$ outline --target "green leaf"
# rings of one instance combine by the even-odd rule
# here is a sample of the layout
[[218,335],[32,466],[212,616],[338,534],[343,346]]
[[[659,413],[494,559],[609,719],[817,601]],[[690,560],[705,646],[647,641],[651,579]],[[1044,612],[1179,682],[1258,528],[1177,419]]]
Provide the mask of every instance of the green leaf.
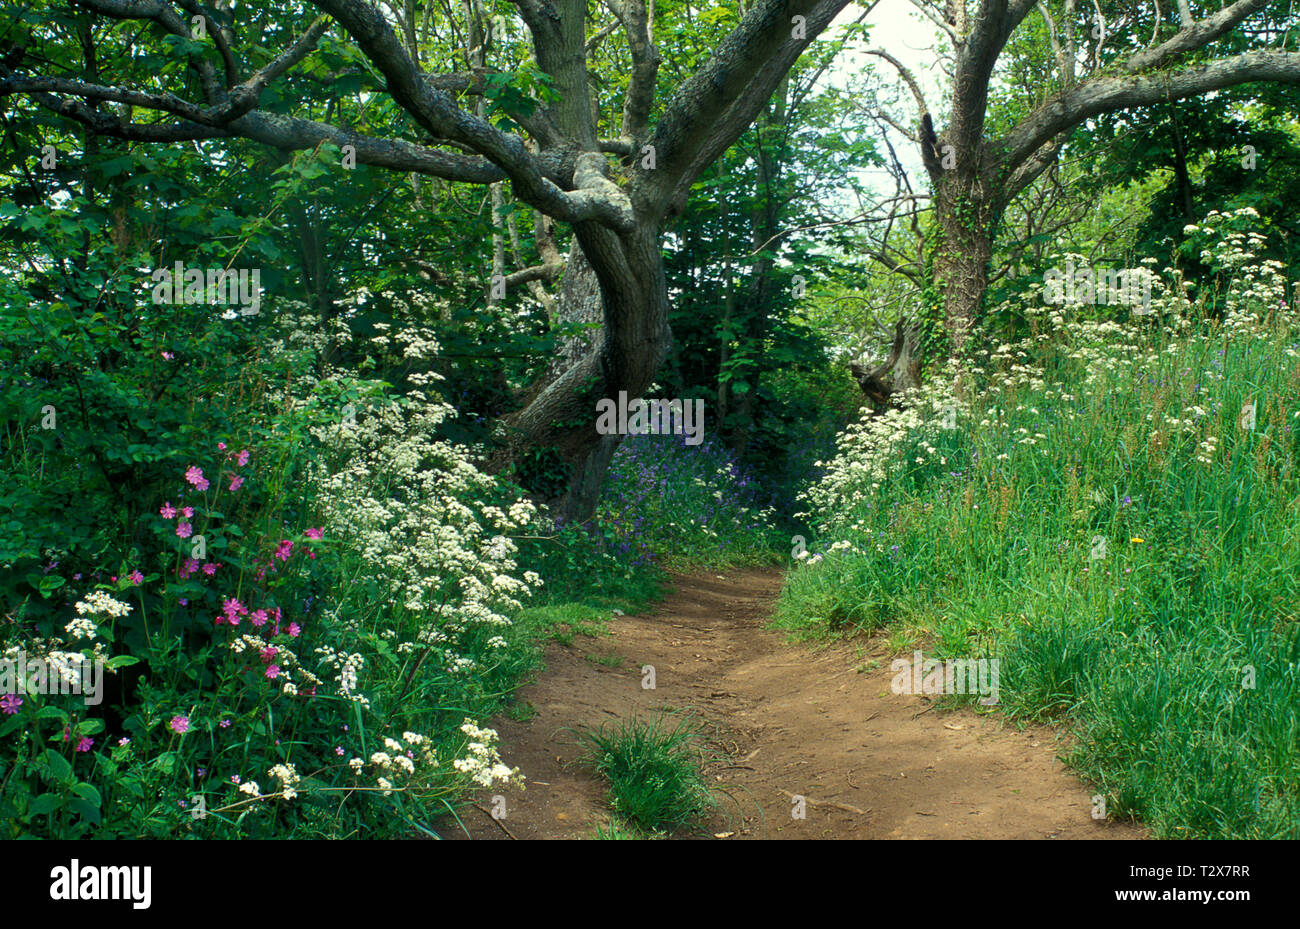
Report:
[[37,719],[56,719],[66,724],[69,720],[68,714],[60,708],[55,706],[44,706],[36,714]]
[[72,793],[92,804],[97,809],[102,807],[102,796],[96,787],[90,783],[82,782],[75,785],[72,789]]
[[69,761],[53,749],[48,749],[42,757],[45,763],[49,768],[55,779],[62,780],[72,775],[72,767]]
[[62,798],[58,795],[51,793],[44,793],[32,800],[28,808],[29,814],[34,815],[47,814],[61,808],[63,804]]
[[75,813],[81,818],[94,825],[100,824],[101,820],[100,808],[89,801],[79,797],[75,797],[67,801],[67,808]]

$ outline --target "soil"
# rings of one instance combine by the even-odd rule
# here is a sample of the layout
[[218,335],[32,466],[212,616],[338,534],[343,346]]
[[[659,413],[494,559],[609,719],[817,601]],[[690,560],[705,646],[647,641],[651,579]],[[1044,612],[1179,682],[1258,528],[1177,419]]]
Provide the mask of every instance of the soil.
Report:
[[[526,722],[503,715],[490,724],[500,732],[502,758],[525,773],[525,787],[486,791],[461,812],[462,827],[452,822],[439,831],[448,838],[492,839],[589,838],[612,818],[603,783],[582,762],[575,731],[666,709],[691,709],[703,724],[716,757],[705,769],[721,800],[715,813],[692,835],[728,839],[1143,838],[1140,826],[1092,819],[1091,791],[1058,760],[1068,737],[1047,726],[1015,727],[1001,717],[967,708],[947,709],[924,695],[895,695],[890,691],[892,654],[883,635],[819,646],[790,642],[784,633],[766,627],[783,578],[777,570],[725,570],[677,578],[674,592],[647,615],[617,617],[609,624],[610,636],[574,638],[572,645],[549,643],[543,672],[518,695],[536,711]],[[656,687],[642,688],[644,665],[653,665]],[[505,817],[493,819],[494,794],[504,798]],[[795,816],[795,797],[805,798],[803,819]]]

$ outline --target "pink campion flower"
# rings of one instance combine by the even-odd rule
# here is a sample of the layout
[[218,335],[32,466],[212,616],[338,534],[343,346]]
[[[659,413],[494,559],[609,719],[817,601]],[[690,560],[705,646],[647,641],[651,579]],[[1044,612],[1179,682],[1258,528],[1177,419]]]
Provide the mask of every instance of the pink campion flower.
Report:
[[[308,539],[319,540],[323,538],[323,528],[307,528],[304,533]],[[316,558],[315,552],[309,550],[307,553],[309,558],[313,560]]]
[[76,747],[76,752],[89,752],[93,744],[93,738],[83,736],[79,741]]
[[239,467],[247,466],[250,457],[250,454],[248,450],[243,450],[237,454],[236,463]]
[[181,509],[181,513],[184,517],[188,519],[193,517],[193,512],[194,512],[192,507],[186,506]]
[[287,561],[291,555],[294,545],[293,541],[285,539],[281,541],[277,549],[274,553],[274,557],[282,561]]
[[239,615],[247,615],[248,611],[238,600],[234,598],[223,599],[222,609],[226,619],[231,625],[239,625]]
[[209,486],[208,480],[204,477],[201,469],[196,466],[190,466],[186,471],[184,476],[187,482],[200,491],[206,491]]
[[110,578],[110,582],[113,583],[117,583],[118,578],[116,577],[118,576],[111,576]]
[[182,539],[190,537],[192,534],[192,528],[190,524],[182,521],[177,526],[176,531],[176,535]]
[[261,650],[260,655],[264,663],[269,663],[275,656],[278,652],[278,648],[274,646],[267,646]]
[[290,637],[299,637],[302,628],[295,622],[291,622],[287,630]]
[[169,727],[177,734],[182,735],[188,731],[190,723],[188,717],[177,715],[170,720]]
[[191,557],[186,561],[178,571],[178,575],[183,579],[187,579],[200,568],[197,559]]
[[344,749],[340,746],[336,746],[335,751],[334,749],[336,755],[341,756],[345,755]]
[[267,621],[267,614],[265,610],[260,609],[251,613],[250,620],[254,626],[259,628],[265,625]]
[[210,576],[214,576],[220,565],[219,563],[208,563],[203,565],[202,570],[205,575]]
[[226,443],[222,442],[218,442],[217,445],[218,450],[224,451],[227,448]]
[[264,675],[269,679],[274,680],[279,676],[281,669],[278,665],[271,664],[273,665],[268,666]]
[[137,569],[132,571],[128,578],[134,584],[138,586],[143,583],[144,577],[140,571]]
[[0,711],[7,715],[13,715],[17,713],[19,708],[23,703],[23,699],[18,697],[14,694],[6,694],[0,697]]
[[177,512],[175,508],[172,507],[168,500],[160,509],[160,515],[166,519],[171,519],[175,517]]
[[229,486],[229,491],[233,492],[239,490],[245,480],[241,475],[233,477]]

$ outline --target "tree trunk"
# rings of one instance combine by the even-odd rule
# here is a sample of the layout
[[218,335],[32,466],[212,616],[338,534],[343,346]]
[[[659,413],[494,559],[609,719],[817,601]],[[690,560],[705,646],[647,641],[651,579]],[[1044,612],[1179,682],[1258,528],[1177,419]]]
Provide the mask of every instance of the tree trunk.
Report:
[[877,414],[890,407],[897,404],[897,393],[919,386],[921,357],[918,337],[919,327],[915,320],[900,319],[896,325],[894,338],[889,356],[882,364],[870,369],[858,363],[850,363],[850,371]]
[[[558,348],[547,373],[546,383],[552,382],[584,359],[603,350],[603,303],[596,274],[576,237],[572,240],[560,294],[551,322],[553,327],[570,324],[588,326],[567,338]],[[577,451],[566,457],[570,472],[567,490],[557,507],[557,517],[564,523],[586,523],[594,517],[609,464],[622,436],[606,435],[584,453]]]
[[546,377],[529,393],[522,408],[504,419],[508,431],[503,448],[489,465],[489,470],[500,470],[526,448],[554,448],[570,466],[569,490],[557,509],[566,521],[586,522],[594,515],[602,481],[621,436],[603,437],[596,431],[596,406],[603,397],[616,401],[621,390],[630,398],[640,398],[652,382],[667,353],[669,342],[667,285],[659,247],[660,230],[645,225],[626,235],[616,235],[591,223],[575,227],[575,240],[557,308],[556,321],[603,321],[602,327],[581,333],[562,346]]
[[1176,108],[1171,104],[1171,109],[1175,116],[1171,129],[1174,145],[1174,163],[1176,183],[1181,197],[1181,203],[1185,224],[1195,224],[1198,220],[1194,203],[1194,196],[1187,163],[1187,153],[1182,134],[1176,119]]
[[945,175],[935,191],[934,211],[941,232],[933,246],[933,283],[935,291],[942,300],[945,332],[950,340],[952,354],[959,355],[965,351],[970,332],[977,319],[987,285],[993,246],[993,206],[991,192],[987,183],[979,177],[961,176],[954,174]]
[[606,475],[613,456],[622,440],[621,435],[606,435],[601,437],[594,448],[572,466],[568,490],[558,509],[558,521],[564,523],[586,523],[592,519],[598,506]]

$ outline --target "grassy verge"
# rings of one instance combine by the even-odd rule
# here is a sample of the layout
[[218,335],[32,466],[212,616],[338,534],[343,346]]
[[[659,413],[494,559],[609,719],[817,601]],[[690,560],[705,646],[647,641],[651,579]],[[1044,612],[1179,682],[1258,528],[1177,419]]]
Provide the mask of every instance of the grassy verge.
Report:
[[1257,321],[1229,327],[1202,323],[1190,334],[1093,323],[1048,328],[1047,338],[1002,348],[968,376],[984,389],[967,393],[954,424],[937,395],[848,435],[826,478],[809,496],[822,531],[813,555],[790,575],[778,612],[779,625],[805,636],[888,628],[900,649],[924,642],[937,658],[986,657],[1000,660],[1002,705],[1010,716],[1064,721],[1078,734],[1068,761],[1106,797],[1110,815],[1139,817],[1161,837],[1300,837],[1300,553],[1300,353],[1293,324]]

